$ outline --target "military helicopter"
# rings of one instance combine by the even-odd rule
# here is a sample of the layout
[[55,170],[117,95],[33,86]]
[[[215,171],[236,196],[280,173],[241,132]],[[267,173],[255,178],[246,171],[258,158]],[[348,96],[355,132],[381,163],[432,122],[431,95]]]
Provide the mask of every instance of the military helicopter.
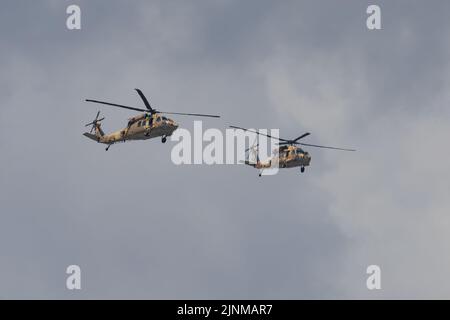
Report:
[[[279,147],[273,150],[273,156],[264,162],[260,161],[258,154],[258,146],[260,145],[255,142],[253,146],[245,150],[247,154],[247,158],[243,163],[260,170],[259,176],[261,176],[264,169],[275,168],[273,167],[286,168],[300,167],[302,174],[305,170],[305,167],[310,165],[311,159],[310,154],[299,147],[297,145],[347,151],[357,151],[353,149],[340,148],[311,144],[302,143],[297,141],[311,135],[307,132],[294,139],[285,139],[261,133],[249,129],[233,126],[229,126],[232,128],[252,132],[258,135],[262,135],[272,139],[275,139],[279,141],[278,145]],[[256,161],[250,161],[250,153],[251,151]]]
[[[166,142],[168,137],[178,128],[178,124],[173,120],[161,115],[164,114],[169,114],[204,117],[221,118],[217,115],[190,113],[166,112],[162,112],[152,108],[146,97],[140,89],[135,89],[143,101],[146,109],[139,108],[96,100],[86,99],[85,101],[117,107],[137,111],[144,113],[128,119],[128,123],[126,127],[106,135],[101,128],[101,123],[105,118],[99,119],[100,110],[93,121],[84,126],[92,126],[90,131],[83,134],[85,136],[99,143],[107,144],[106,151],[108,151],[111,145],[120,142],[125,142],[131,140],[145,140],[157,137],[161,137],[162,144]],[[95,130],[95,134],[91,133]]]

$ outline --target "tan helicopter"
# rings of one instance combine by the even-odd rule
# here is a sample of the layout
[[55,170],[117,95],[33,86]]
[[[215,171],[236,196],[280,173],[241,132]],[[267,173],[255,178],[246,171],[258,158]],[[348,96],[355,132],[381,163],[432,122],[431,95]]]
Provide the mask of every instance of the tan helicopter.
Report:
[[[160,114],[170,114],[205,117],[220,118],[220,116],[216,115],[189,113],[167,112],[162,112],[152,108],[147,99],[140,89],[135,89],[143,101],[147,109],[138,108],[117,104],[102,101],[86,99],[86,101],[96,103],[128,109],[144,113],[128,119],[127,127],[116,131],[106,135],[101,128],[100,122],[106,118],[99,119],[100,111],[97,112],[96,118],[91,122],[84,126],[92,126],[90,131],[83,134],[85,136],[99,143],[107,144],[106,151],[108,151],[111,145],[120,142],[124,142],[130,140],[145,140],[157,137],[161,137],[162,144],[166,142],[168,136],[171,136],[174,131],[178,128],[178,124],[171,119]],[[95,134],[91,133],[95,128]]]
[[[302,143],[298,142],[301,139],[311,134],[309,132],[305,133],[293,140],[284,139],[264,134],[249,129],[233,126],[230,128],[239,129],[268,137],[269,138],[279,140],[279,147],[273,150],[273,156],[264,162],[260,161],[258,154],[258,144],[255,144],[244,151],[248,152],[247,159],[243,163],[260,170],[259,176],[261,176],[264,169],[275,168],[275,167],[282,168],[287,168],[300,167],[302,174],[305,170],[305,167],[310,165],[311,157],[309,153],[296,145],[299,145],[346,151],[355,151],[357,150],[343,148],[331,147],[319,145]],[[250,151],[252,152],[256,161],[250,161]]]

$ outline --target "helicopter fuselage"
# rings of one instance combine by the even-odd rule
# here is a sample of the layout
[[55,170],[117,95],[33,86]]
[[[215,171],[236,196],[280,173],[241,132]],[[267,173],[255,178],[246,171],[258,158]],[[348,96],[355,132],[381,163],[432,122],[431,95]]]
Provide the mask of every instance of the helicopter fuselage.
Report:
[[295,146],[285,146],[281,147],[277,150],[278,156],[275,158],[280,168],[304,167],[310,165],[311,157],[308,152],[305,151],[299,147]]
[[89,134],[84,135],[100,143],[111,145],[115,143],[128,141],[129,140],[145,140],[158,137],[162,137],[164,143],[167,136],[171,136],[174,131],[178,128],[178,124],[170,118],[167,118],[158,114],[143,114],[136,116],[129,119],[127,127],[108,134],[103,134],[99,122],[95,127],[95,135]]
[[251,165],[258,169],[279,168],[286,168],[301,167],[303,168],[310,165],[311,157],[309,153],[298,147],[294,146],[284,146],[274,150],[274,156],[266,161],[257,161],[256,163],[252,163],[246,160],[246,164]]

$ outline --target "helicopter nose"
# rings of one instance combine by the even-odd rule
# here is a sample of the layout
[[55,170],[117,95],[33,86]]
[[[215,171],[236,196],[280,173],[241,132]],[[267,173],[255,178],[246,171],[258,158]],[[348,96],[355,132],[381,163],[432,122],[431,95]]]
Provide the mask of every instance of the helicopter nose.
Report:
[[311,155],[310,157],[309,153],[306,153],[304,156],[307,163],[309,166],[309,164],[311,160]]

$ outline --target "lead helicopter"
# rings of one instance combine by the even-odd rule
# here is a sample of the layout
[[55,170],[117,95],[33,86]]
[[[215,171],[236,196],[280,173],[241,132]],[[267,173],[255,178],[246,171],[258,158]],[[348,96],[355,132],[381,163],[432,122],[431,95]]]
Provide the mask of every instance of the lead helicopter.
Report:
[[[287,168],[300,167],[302,174],[305,170],[305,167],[310,165],[311,157],[309,153],[297,145],[345,151],[356,151],[355,149],[339,148],[313,144],[302,143],[298,141],[310,135],[311,133],[307,132],[294,139],[285,139],[265,134],[249,129],[233,126],[229,126],[232,128],[252,132],[258,135],[262,135],[272,139],[278,140],[278,148],[273,149],[273,156],[265,161],[260,161],[258,153],[258,148],[259,144],[254,143],[253,146],[245,150],[247,154],[247,158],[243,163],[260,170],[259,176],[262,175],[263,170],[277,167],[280,168]],[[254,160],[250,161],[250,153],[252,153]]]
[[[192,113],[164,112],[152,108],[146,97],[140,89],[135,89],[144,103],[146,109],[139,108],[107,102],[96,100],[86,99],[85,101],[117,107],[142,112],[144,113],[128,119],[127,127],[105,135],[101,127],[101,123],[105,118],[99,119],[100,110],[93,121],[84,126],[92,126],[90,131],[83,134],[85,136],[99,143],[107,144],[106,151],[108,151],[111,145],[121,142],[125,142],[131,140],[145,140],[158,137],[161,137],[162,144],[166,142],[168,137],[180,126],[173,120],[162,115],[163,114],[169,114],[189,116],[221,118],[217,115]],[[91,134],[95,130],[95,134]]]

